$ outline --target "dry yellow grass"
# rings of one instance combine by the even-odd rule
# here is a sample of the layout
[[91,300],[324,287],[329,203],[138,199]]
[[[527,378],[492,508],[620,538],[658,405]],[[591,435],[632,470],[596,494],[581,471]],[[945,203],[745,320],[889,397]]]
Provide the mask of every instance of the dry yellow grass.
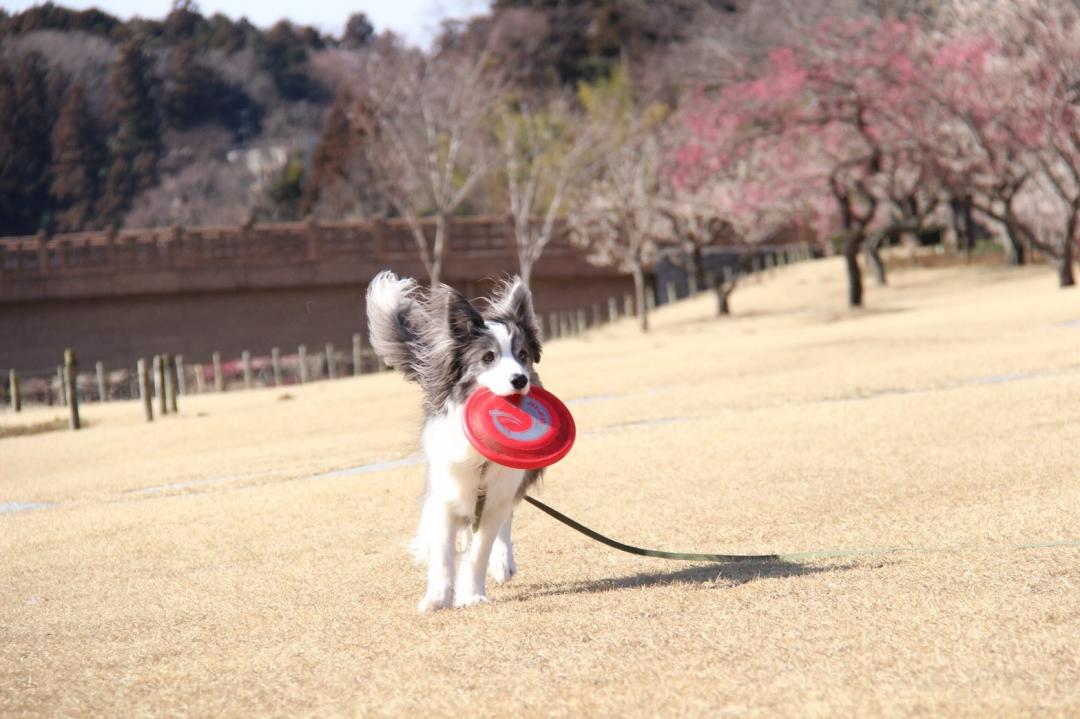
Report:
[[[208,715],[1012,716],[1080,715],[1080,548],[1014,549],[1009,546],[1080,539],[1080,294],[1058,290],[1045,270],[940,269],[897,272],[889,289],[869,288],[869,311],[845,311],[842,268],[834,260],[788,268],[733,295],[736,317],[717,322],[708,296],[656,313],[655,332],[641,337],[628,323],[548,346],[541,368],[549,388],[572,403],[581,436],[573,453],[549,473],[540,496],[578,519],[628,542],[679,550],[765,552],[908,545],[956,548],[956,552],[868,555],[771,564],[691,565],[617,555],[522,505],[515,521],[520,575],[509,585],[493,588],[491,605],[419,617],[414,610],[423,576],[403,551],[416,519],[422,471],[415,465],[311,479],[320,473],[413,455],[420,403],[414,387],[389,374],[288,389],[206,396],[183,400],[181,416],[145,425],[136,403],[84,407],[91,429],[0,439],[0,502],[52,502],[51,508],[0,515],[0,716]],[[48,421],[50,412],[0,415],[2,425]]]

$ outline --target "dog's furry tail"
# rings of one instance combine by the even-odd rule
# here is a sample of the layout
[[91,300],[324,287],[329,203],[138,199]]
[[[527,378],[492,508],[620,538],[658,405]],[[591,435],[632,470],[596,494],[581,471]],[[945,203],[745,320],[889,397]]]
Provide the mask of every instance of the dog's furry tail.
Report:
[[389,271],[378,273],[369,285],[366,296],[366,303],[370,343],[376,353],[386,365],[399,369],[407,380],[419,381],[419,354],[422,350],[420,333],[425,324],[424,310],[421,301],[421,290],[416,281],[410,278],[399,278]]

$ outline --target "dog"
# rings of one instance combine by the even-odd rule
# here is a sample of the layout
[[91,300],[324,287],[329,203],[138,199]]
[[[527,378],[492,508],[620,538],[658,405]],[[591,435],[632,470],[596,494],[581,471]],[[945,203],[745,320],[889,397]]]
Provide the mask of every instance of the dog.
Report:
[[[418,559],[427,563],[427,589],[417,609],[428,612],[486,602],[486,574],[497,582],[506,582],[516,573],[511,536],[513,507],[540,477],[540,470],[521,470],[498,465],[480,455],[467,440],[462,422],[464,404],[475,389],[485,387],[498,396],[525,394],[541,383],[534,367],[541,359],[542,339],[529,288],[516,276],[500,284],[491,299],[471,302],[459,292],[441,283],[426,290],[413,280],[382,271],[369,285],[366,302],[371,346],[386,365],[393,367],[423,389],[425,418],[420,440],[427,462],[427,478],[417,536],[411,546]],[[465,537],[466,548],[459,558],[457,547],[459,534]]]

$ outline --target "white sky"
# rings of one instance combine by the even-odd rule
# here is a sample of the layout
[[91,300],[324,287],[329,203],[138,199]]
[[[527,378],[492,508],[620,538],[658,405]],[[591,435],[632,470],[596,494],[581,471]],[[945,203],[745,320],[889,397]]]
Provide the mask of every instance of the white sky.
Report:
[[[437,30],[440,20],[448,17],[465,18],[484,12],[490,5],[490,0],[310,0],[301,3],[294,0],[196,0],[200,12],[207,16],[220,12],[234,19],[245,16],[257,26],[267,27],[283,18],[305,25],[313,25],[323,31],[339,36],[349,15],[355,12],[364,12],[379,32],[389,28],[412,43],[427,46]],[[76,9],[95,7],[125,19],[135,16],[163,19],[171,7],[171,0],[56,0],[56,4]],[[41,0],[0,0],[0,7],[12,14],[40,3]]]

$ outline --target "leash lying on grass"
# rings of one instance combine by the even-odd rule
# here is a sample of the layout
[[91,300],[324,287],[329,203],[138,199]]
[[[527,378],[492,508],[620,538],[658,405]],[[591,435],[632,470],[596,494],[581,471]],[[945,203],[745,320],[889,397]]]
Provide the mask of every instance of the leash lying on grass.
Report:
[[560,522],[596,541],[620,551],[635,555],[682,561],[721,562],[794,562],[825,558],[898,553],[955,553],[963,551],[1010,550],[1023,550],[1066,547],[1080,547],[1080,541],[1067,540],[1043,543],[1008,545],[990,548],[968,548],[887,547],[844,550],[827,550],[780,554],[737,555],[672,552],[635,547],[609,538],[583,525],[531,496],[526,495],[524,499],[535,507]]

